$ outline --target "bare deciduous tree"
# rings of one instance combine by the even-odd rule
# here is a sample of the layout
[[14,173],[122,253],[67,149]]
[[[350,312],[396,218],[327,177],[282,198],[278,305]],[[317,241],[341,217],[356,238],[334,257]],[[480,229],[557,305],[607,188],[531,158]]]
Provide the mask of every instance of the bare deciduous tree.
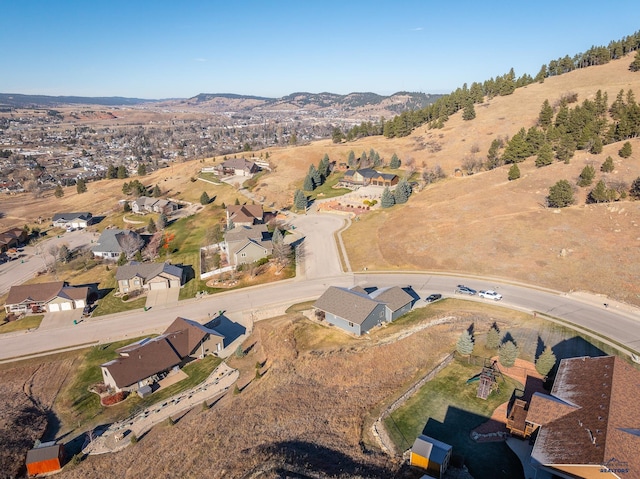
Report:
[[144,246],[144,241],[142,237],[133,231],[128,231],[120,233],[116,234],[116,239],[128,259],[134,257],[137,252],[141,250]]

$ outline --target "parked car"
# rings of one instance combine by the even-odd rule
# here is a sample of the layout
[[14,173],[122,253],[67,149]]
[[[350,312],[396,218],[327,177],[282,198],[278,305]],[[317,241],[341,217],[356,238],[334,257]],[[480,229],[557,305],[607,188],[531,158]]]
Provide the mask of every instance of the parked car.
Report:
[[483,298],[490,299],[494,299],[492,300],[498,301],[502,299],[502,295],[492,290],[482,290],[479,292],[479,296]]
[[455,291],[457,293],[463,294],[474,295],[478,292],[477,291],[473,289],[463,285],[458,285]]
[[434,302],[442,298],[442,295],[437,293],[433,294],[432,294],[425,298],[425,302],[429,303]]

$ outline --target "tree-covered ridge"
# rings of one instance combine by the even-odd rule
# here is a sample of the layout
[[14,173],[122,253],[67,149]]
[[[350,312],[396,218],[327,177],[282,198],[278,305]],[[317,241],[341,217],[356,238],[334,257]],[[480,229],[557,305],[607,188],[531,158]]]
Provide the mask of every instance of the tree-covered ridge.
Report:
[[[513,68],[506,74],[487,80],[482,83],[474,82],[469,87],[465,84],[450,94],[445,95],[432,104],[418,110],[406,111],[390,120],[384,123],[383,134],[388,138],[408,136],[413,129],[427,123],[432,128],[441,128],[451,115],[465,108],[470,109],[469,105],[483,102],[485,97],[492,98],[496,96],[503,96],[512,94],[516,89],[535,82],[543,82],[545,78],[560,75],[581,68],[608,63],[629,53],[640,49],[640,31],[619,40],[610,42],[608,46],[592,47],[584,53],[580,53],[571,57],[567,56],[553,60],[542,66],[534,78],[526,73],[517,79]],[[633,72],[636,61],[629,67]],[[640,59],[638,63],[640,69]]]

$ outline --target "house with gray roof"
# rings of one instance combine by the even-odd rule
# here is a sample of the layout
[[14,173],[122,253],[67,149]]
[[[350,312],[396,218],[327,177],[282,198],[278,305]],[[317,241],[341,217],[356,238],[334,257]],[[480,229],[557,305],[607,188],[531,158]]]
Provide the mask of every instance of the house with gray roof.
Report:
[[166,215],[170,215],[179,208],[179,205],[169,200],[144,196],[141,196],[130,204],[133,213],[137,214],[158,213],[158,214],[162,213]]
[[118,283],[118,289],[120,293],[127,293],[139,290],[151,290],[173,288],[180,288],[183,282],[183,270],[181,267],[167,263],[143,263],[132,261],[126,265],[121,266],[116,270],[115,278]]
[[396,286],[388,288],[376,289],[369,293],[361,287],[345,288],[332,286],[327,289],[319,299],[315,302],[314,307],[324,312],[326,321],[356,335],[360,335],[381,324],[393,321],[410,310],[413,302],[413,297],[401,288]]
[[347,170],[340,182],[340,186],[355,189],[362,186],[367,186],[371,185],[375,186],[390,187],[395,185],[398,183],[399,179],[397,175],[390,173],[382,173],[370,168],[363,168],[356,170]]
[[153,384],[161,379],[170,371],[181,367],[194,358],[201,358],[208,354],[214,354],[222,350],[224,346],[224,336],[213,329],[209,328],[194,321],[178,317],[173,322],[161,335],[153,338],[147,338],[117,349],[119,357],[101,365],[101,369],[103,380],[106,386],[117,391],[134,391]]
[[[139,234],[132,230],[110,229],[105,229],[102,233],[97,242],[91,249],[94,256],[106,259],[117,260],[122,252],[128,253],[129,249],[128,245],[143,242],[140,244],[144,245],[144,242]],[[134,256],[129,254],[127,256]]]
[[93,218],[91,212],[72,212],[68,213],[65,212],[53,214],[52,222],[53,227],[68,228],[68,227],[75,228],[85,228],[92,224]]
[[266,225],[261,224],[250,226],[247,225],[237,226],[225,233],[224,248],[230,265],[236,267],[241,264],[249,264],[267,257],[272,254],[273,248],[271,236]]
[[224,161],[215,167],[215,174],[226,176],[228,175],[243,176],[251,176],[260,171],[260,167],[254,162],[245,158],[232,158]]

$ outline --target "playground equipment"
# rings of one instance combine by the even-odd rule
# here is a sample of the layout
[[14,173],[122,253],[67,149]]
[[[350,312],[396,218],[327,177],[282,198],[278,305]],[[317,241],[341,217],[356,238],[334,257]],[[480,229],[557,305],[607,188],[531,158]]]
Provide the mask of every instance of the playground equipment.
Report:
[[466,381],[467,385],[475,382],[479,382],[477,390],[477,397],[486,400],[490,393],[495,389],[499,392],[499,386],[496,377],[501,376],[503,384],[505,381],[504,377],[498,367],[496,360],[485,359],[483,368],[481,372]]

